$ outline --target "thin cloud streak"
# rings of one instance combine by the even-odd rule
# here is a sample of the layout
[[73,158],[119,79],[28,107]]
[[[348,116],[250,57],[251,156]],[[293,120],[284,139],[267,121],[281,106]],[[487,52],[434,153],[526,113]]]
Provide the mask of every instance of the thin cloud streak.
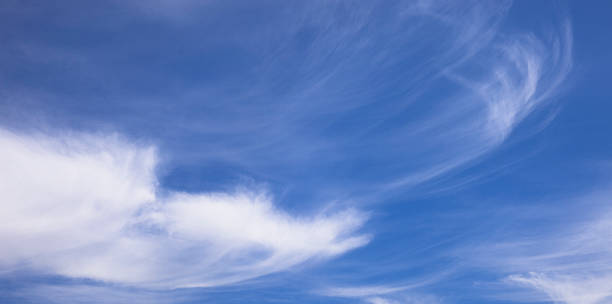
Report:
[[[506,277],[501,281],[506,285],[506,290],[521,289],[534,291],[519,297],[515,296],[509,299],[524,301],[552,301],[556,303],[577,304],[599,304],[608,303],[612,298],[612,246],[609,241],[612,236],[612,213],[607,206],[610,191],[586,196],[577,200],[576,205],[595,206],[601,211],[580,220],[569,215],[561,221],[567,223],[548,233],[530,233],[521,238],[508,238],[497,243],[493,242],[476,249],[470,263],[476,266],[485,268],[489,271]],[[545,220],[550,211],[543,207],[540,217]],[[569,206],[563,202],[560,206]]]
[[434,304],[441,303],[440,299],[432,295],[423,294],[413,291],[417,288],[427,284],[427,282],[408,285],[370,285],[347,287],[331,287],[320,291],[317,293],[330,297],[335,297],[359,299],[365,303],[378,304]]

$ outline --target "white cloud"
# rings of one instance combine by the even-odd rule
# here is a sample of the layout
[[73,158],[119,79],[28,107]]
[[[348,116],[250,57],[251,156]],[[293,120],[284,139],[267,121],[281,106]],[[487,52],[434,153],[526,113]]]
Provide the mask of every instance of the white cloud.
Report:
[[567,275],[563,275],[536,273],[530,273],[526,275],[513,275],[508,278],[511,282],[515,282],[524,286],[538,290],[546,294],[549,299],[557,303],[578,304],[590,304],[609,303],[612,299],[612,276],[608,275],[599,277],[594,277],[590,275],[584,276],[572,274]]
[[351,210],[331,216],[320,216],[313,218],[296,218],[280,211],[273,206],[269,197],[261,194],[240,192],[236,194],[214,194],[198,195],[178,194],[173,196],[162,208],[161,212],[155,215],[167,228],[171,235],[181,238],[197,240],[206,240],[217,243],[225,243],[230,242],[234,247],[236,243],[249,244],[257,244],[280,253],[293,252],[301,252],[307,254],[313,254],[334,255],[364,244],[365,238],[361,237],[351,237],[339,240],[338,236],[345,235],[361,225],[363,218],[356,212]]
[[371,297],[373,298],[369,298],[366,300],[368,303],[375,304],[399,304],[399,302],[387,299],[380,297]]
[[529,271],[524,274],[516,274],[508,276],[508,282],[517,284],[543,293],[547,299],[560,303],[573,304],[598,304],[609,303],[612,299],[612,244],[609,239],[612,235],[612,217],[610,213],[604,212],[599,218],[589,223],[585,223],[574,226],[570,231],[561,234],[541,238],[516,248],[523,251],[522,255],[512,257],[512,259],[521,261],[512,267]]
[[0,219],[0,240],[3,244],[0,261],[4,270],[26,267],[55,274],[149,287],[170,287],[213,286],[232,283],[286,269],[313,259],[334,256],[368,243],[368,236],[354,234],[367,218],[364,214],[354,210],[303,216],[293,216],[275,207],[271,197],[260,191],[238,190],[232,193],[173,193],[159,198],[155,175],[156,157],[155,149],[130,144],[116,136],[72,134],[60,136],[22,135],[0,130],[0,191],[2,195]]
[[[560,222],[559,226],[547,233],[521,232],[523,236],[477,248],[472,254],[472,258],[478,264],[505,277],[503,281],[504,289],[530,291],[531,293],[517,292],[508,296],[517,301],[552,301],[556,303],[575,304],[603,304],[612,301],[612,232],[612,214],[608,207],[604,207],[609,201],[609,192],[602,194],[592,195],[578,200],[573,208],[579,208],[581,212],[569,211],[578,214],[555,219]],[[535,209],[543,221],[551,222],[549,206],[542,209]],[[592,212],[593,205],[597,205],[598,214],[586,216],[583,214]],[[528,223],[526,227],[535,227],[541,223]],[[558,204],[563,208],[572,209],[566,204]],[[508,294],[500,293],[504,299]],[[576,219],[577,215],[584,219]]]
[[421,148],[420,152],[430,150],[429,156],[433,161],[425,166],[388,184],[388,188],[402,187],[421,183],[438,177],[452,170],[466,165],[489,153],[502,144],[519,124],[534,111],[544,106],[561,91],[563,84],[572,68],[572,33],[569,21],[564,21],[556,30],[543,38],[533,34],[511,35],[497,35],[490,45],[480,47],[476,53],[469,56],[463,61],[444,69],[444,75],[464,88],[444,98],[444,106],[436,107],[432,115],[411,127],[410,131],[398,135],[404,142],[419,141]]
[[366,303],[377,304],[432,304],[441,303],[440,299],[432,295],[424,295],[412,292],[413,288],[414,289],[430,283],[427,280],[419,283],[400,285],[367,285],[347,287],[330,287],[318,292],[319,294],[331,297],[352,298],[360,299]]
[[45,136],[20,136],[0,129],[0,184],[1,202],[0,239],[3,245],[0,262],[5,265],[28,260],[46,254],[58,252],[114,238],[131,215],[144,204],[155,199],[155,184],[154,167],[156,159],[154,148],[129,147],[116,137],[80,135],[66,136],[55,139]]
[[476,86],[477,92],[487,104],[487,126],[488,135],[495,139],[502,140],[511,132],[516,125],[538,106],[559,91],[559,86],[565,79],[572,67],[572,37],[569,23],[567,22],[560,27],[560,32],[553,36],[553,40],[547,42],[537,38],[533,35],[523,35],[508,39],[500,47],[500,62],[491,69],[491,74],[487,81],[482,82]]
[[359,298],[366,297],[383,295],[397,292],[406,290],[415,287],[411,285],[407,286],[397,286],[375,285],[368,285],[364,286],[344,287],[335,287],[329,288],[321,292],[321,294],[332,296],[352,298]]

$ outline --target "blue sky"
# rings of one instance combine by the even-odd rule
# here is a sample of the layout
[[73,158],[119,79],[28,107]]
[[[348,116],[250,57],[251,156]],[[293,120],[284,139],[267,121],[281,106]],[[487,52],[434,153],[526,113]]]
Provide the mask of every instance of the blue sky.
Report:
[[507,1],[268,1],[246,2],[173,0],[137,1],[65,1],[44,3],[6,0],[0,8],[0,303],[369,303],[373,304],[536,303],[595,304],[612,303],[612,174],[612,126],[608,74],[612,67],[609,2]]

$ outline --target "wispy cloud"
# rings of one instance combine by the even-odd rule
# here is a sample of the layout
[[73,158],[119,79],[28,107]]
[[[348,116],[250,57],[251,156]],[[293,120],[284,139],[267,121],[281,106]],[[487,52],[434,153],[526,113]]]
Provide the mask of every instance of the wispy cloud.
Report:
[[149,303],[158,304],[184,303],[193,300],[193,296],[185,293],[137,289],[118,286],[107,286],[87,284],[48,285],[40,284],[14,290],[8,291],[11,296],[24,302],[28,302],[58,304],[84,304],[88,303],[97,304],[113,303],[120,304],[127,304],[131,303],[140,304],[145,304]]
[[416,283],[418,284],[402,285],[370,285],[346,287],[332,287],[324,289],[318,292],[323,295],[331,297],[335,297],[361,299],[364,303],[381,304],[431,304],[442,303],[440,299],[431,295],[421,294],[415,291],[416,288],[421,287],[427,283]]
[[[607,206],[609,191],[583,197],[570,204],[564,202],[558,203],[572,213],[574,209],[582,209],[586,206],[595,207],[596,213],[587,215],[583,212],[577,215],[553,216],[562,223],[547,232],[529,231],[519,231],[524,236],[507,236],[497,243],[493,242],[477,248],[472,258],[474,265],[483,266],[488,270],[505,277],[500,281],[510,289],[521,288],[534,291],[533,293],[523,294],[518,293],[509,298],[516,300],[529,300],[552,301],[556,303],[579,304],[599,304],[608,303],[612,298],[612,246],[609,241],[612,234],[612,214]],[[551,212],[547,207],[538,208],[539,215],[535,221],[550,220]],[[537,223],[528,222],[531,227]]]
[[[457,92],[446,99],[445,106],[437,110],[434,116],[428,118],[426,122],[417,127],[419,137],[424,137],[435,146],[453,149],[453,153],[440,154],[435,163],[422,170],[409,174],[390,183],[391,188],[412,185],[427,181],[478,159],[502,144],[520,122],[526,118],[530,113],[543,106],[561,92],[561,85],[571,70],[572,66],[572,36],[570,22],[565,20],[552,32],[544,38],[540,38],[533,34],[513,35],[500,34],[486,47],[469,57],[466,61],[445,70],[445,76],[463,86],[465,90]],[[410,136],[408,131],[403,136],[409,140]]]
[[524,269],[530,272],[522,274],[515,274],[508,276],[507,281],[543,292],[551,301],[570,304],[597,304],[608,303],[612,298],[612,246],[609,241],[612,236],[612,214],[608,211],[604,211],[603,215],[585,223],[578,223],[563,234],[555,234],[532,241],[519,247],[525,252],[512,258],[523,260],[519,264],[519,269]]
[[558,274],[531,273],[523,275],[513,275],[508,277],[509,281],[525,287],[537,290],[545,294],[549,300],[557,303],[578,304],[589,304],[608,303],[612,298],[612,275],[606,275],[600,276],[594,275],[566,274],[568,275]]
[[[390,189],[404,190],[468,165],[498,147],[519,123],[557,93],[571,66],[571,31],[567,22],[542,35],[526,33],[508,33],[501,28],[511,6],[511,1],[457,3],[433,0],[412,2],[372,2],[358,5],[342,2],[271,3],[262,7],[253,3],[237,5],[225,2],[159,1],[137,5],[132,3],[111,8],[126,13],[136,6],[154,13],[197,15],[187,25],[173,27],[160,20],[160,39],[151,39],[125,31],[109,30],[117,39],[95,48],[70,49],[63,44],[48,45],[38,40],[15,43],[7,48],[18,54],[17,62],[34,65],[49,53],[47,65],[53,67],[75,65],[87,70],[94,83],[110,83],[104,99],[105,111],[87,111],[73,106],[81,96],[66,96],[49,90],[44,86],[6,86],[4,96],[36,95],[27,98],[53,100],[58,112],[86,126],[111,121],[114,128],[156,139],[177,168],[209,164],[225,164],[239,168],[240,172],[288,182],[299,172],[301,181],[311,183],[314,195],[336,200],[330,193],[361,198],[369,194],[374,200]],[[190,46],[181,53],[155,42],[176,39]],[[141,26],[143,16],[136,14],[132,19],[120,20],[123,27]],[[225,65],[217,66],[208,60],[220,54],[226,55]],[[374,169],[367,175],[353,174],[354,165]],[[240,16],[245,11],[252,11],[242,23],[222,16]],[[146,54],[147,64],[134,63],[134,54]],[[89,79],[72,70],[68,76],[83,82]],[[194,79],[183,79],[181,72],[193,68]],[[334,171],[334,176],[316,173],[313,167]],[[134,41],[128,44],[114,45],[115,41]],[[20,52],[25,44],[30,52]],[[121,111],[122,115],[106,114]]]
[[116,136],[78,134],[57,136],[25,135],[2,131],[0,137],[2,163],[0,173],[3,207],[0,235],[4,248],[0,257],[4,269],[25,268],[71,277],[143,286],[168,288],[223,285],[287,269],[310,260],[338,255],[367,243],[369,237],[356,234],[367,216],[355,210],[297,216],[291,215],[275,207],[271,197],[260,191],[237,190],[230,193],[169,193],[162,196],[155,179],[156,149],[129,144]]
[[382,295],[393,293],[396,293],[400,291],[404,291],[408,289],[415,287],[411,285],[405,286],[396,286],[374,285],[369,285],[367,286],[341,287],[336,287],[328,288],[320,292],[325,295],[332,296],[357,298]]
[[[573,65],[573,36],[570,22],[564,14],[544,32],[517,30],[505,23],[512,1],[387,1],[360,3],[336,1],[241,3],[156,0],[152,2],[118,1],[99,2],[100,9],[85,9],[84,4],[36,8],[8,3],[0,14],[8,25],[0,28],[4,46],[0,51],[0,127],[19,131],[0,130],[0,244],[0,271],[33,270],[38,273],[93,280],[105,286],[46,286],[35,292],[51,297],[81,301],[88,294],[99,294],[115,302],[125,302],[131,285],[144,289],[143,298],[165,302],[150,290],[228,285],[338,256],[370,243],[371,236],[361,230],[370,216],[354,206],[383,202],[429,183],[454,190],[478,178],[471,176],[455,180],[453,174],[473,165],[503,146],[523,123],[548,106],[562,90]],[[605,240],[611,227],[601,223],[600,228],[588,225],[560,236],[549,235],[498,243],[472,256],[513,287],[536,290],[540,299],[574,303],[599,304],[609,299],[611,251]],[[317,295],[374,303],[441,303],[442,298],[420,293],[422,284],[372,285],[366,272],[414,277],[444,268],[447,261],[422,271],[411,265],[430,265],[437,255],[407,261],[405,249],[412,246],[423,252],[451,243],[438,234],[441,223],[427,223],[436,236],[426,240],[410,225],[411,210],[403,203],[389,239],[379,244],[394,256],[385,261],[363,262],[363,256],[351,261],[350,275],[355,283],[326,288]],[[79,130],[119,130],[128,137],[152,139],[157,144],[135,143],[118,135],[75,133],[32,134],[32,129],[57,129],[57,125]],[[261,187],[232,188],[228,180],[243,175],[274,183],[288,199],[276,197]],[[402,245],[392,246],[397,234],[402,234]],[[205,192],[199,181],[216,185]],[[429,220],[433,210],[425,210],[423,221]],[[31,25],[43,21],[45,32]],[[462,239],[463,232],[448,239]],[[121,289],[105,288],[116,283]]]

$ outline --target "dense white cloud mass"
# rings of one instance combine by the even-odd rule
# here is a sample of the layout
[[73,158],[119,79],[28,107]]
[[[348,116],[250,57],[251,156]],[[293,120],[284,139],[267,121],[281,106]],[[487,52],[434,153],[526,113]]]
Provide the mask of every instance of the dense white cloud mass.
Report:
[[275,208],[270,197],[261,192],[243,191],[207,194],[172,193],[163,197],[156,197],[157,187],[155,175],[156,157],[154,148],[131,145],[115,136],[71,135],[60,136],[20,135],[1,130],[0,135],[0,191],[2,198],[0,221],[0,240],[3,244],[0,260],[4,269],[26,267],[66,276],[153,287],[214,286],[238,281],[285,269],[318,257],[329,257],[366,244],[369,237],[353,234],[365,221],[365,215],[354,210],[300,217],[293,216]]
[[0,129],[0,183],[1,203],[0,238],[3,249],[0,255],[0,261],[4,266],[34,258],[38,259],[41,255],[58,253],[74,248],[115,238],[126,222],[142,205],[155,199],[155,183],[154,168],[156,160],[155,151],[150,148],[140,148],[127,145],[115,137],[102,137],[82,135],[66,136],[54,139],[44,136],[20,136]]

